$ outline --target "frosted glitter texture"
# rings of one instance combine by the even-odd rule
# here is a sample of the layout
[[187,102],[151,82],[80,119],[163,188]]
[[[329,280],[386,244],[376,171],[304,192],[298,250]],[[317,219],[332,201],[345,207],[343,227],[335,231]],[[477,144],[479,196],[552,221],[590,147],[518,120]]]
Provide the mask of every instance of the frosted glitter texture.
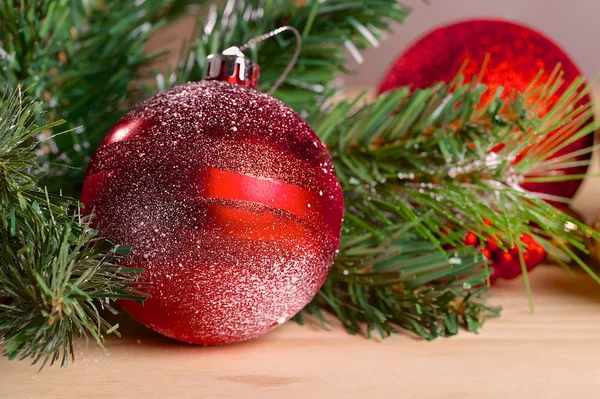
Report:
[[[503,86],[507,88],[503,95],[509,95],[511,89],[524,91],[543,69],[539,82],[545,82],[560,62],[564,80],[568,84],[581,75],[581,71],[561,48],[541,34],[529,28],[509,22],[494,20],[472,20],[442,27],[432,31],[421,38],[405,51],[395,62],[380,85],[379,93],[403,86],[411,86],[415,88],[424,88],[441,81],[448,82],[454,78],[465,61],[469,61],[463,72],[467,81],[480,73],[486,54],[490,55],[489,61],[485,69],[482,82],[488,85],[491,93],[495,93],[498,87]],[[570,181],[545,183],[527,183],[523,185],[527,190],[570,198],[575,194],[581,182],[579,179]],[[588,134],[572,143],[556,153],[555,157],[593,146],[593,134]],[[587,166],[583,165],[562,169],[563,174],[585,174]],[[552,102],[556,102],[567,86],[564,86],[552,96]],[[591,153],[578,156],[576,160],[590,160]],[[578,105],[590,103],[590,98],[586,94]]]
[[291,318],[313,298],[324,282],[338,247],[343,215],[343,196],[328,151],[305,121],[280,101],[253,89],[216,81],[205,81],[176,87],[152,97],[129,112],[109,133],[91,162],[84,185],[82,201],[88,209],[94,209],[96,226],[113,242],[132,246],[132,254],[127,266],[144,268],[144,290],[151,295],[143,307],[130,301],[122,301],[122,307],[140,322],[169,337],[196,344],[222,344],[256,337]]

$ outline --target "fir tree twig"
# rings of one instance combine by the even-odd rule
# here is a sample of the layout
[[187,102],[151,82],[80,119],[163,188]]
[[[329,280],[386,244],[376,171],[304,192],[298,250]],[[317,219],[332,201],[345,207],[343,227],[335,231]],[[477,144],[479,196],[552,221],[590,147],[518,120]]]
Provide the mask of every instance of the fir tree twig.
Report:
[[[412,93],[406,87],[388,93],[369,103],[364,103],[361,98],[339,102],[325,112],[315,115],[313,127],[331,150],[337,173],[344,189],[346,210],[342,246],[326,285],[307,310],[320,316],[319,306],[332,310],[350,332],[365,332],[368,336],[373,328],[384,336],[400,327],[411,330],[428,339],[455,334],[460,323],[476,331],[488,315],[496,315],[498,310],[484,305],[486,277],[491,270],[477,248],[467,249],[464,240],[466,231],[472,231],[483,241],[495,236],[502,248],[520,247],[521,254],[525,248],[518,238],[529,233],[553,256],[576,262],[594,278],[600,280],[568,246],[586,252],[585,237],[563,231],[567,220],[581,229],[589,231],[583,223],[575,220],[519,185],[532,175],[542,173],[560,181],[571,177],[557,174],[585,151],[552,159],[557,149],[595,130],[599,123],[593,122],[591,106],[574,106],[585,92],[583,78],[573,82],[553,108],[543,101],[563,83],[559,78],[536,87],[535,97],[530,91],[503,100],[499,92],[483,103],[486,86],[463,83],[460,77],[450,85],[439,84]],[[526,152],[526,156],[519,157],[527,148],[541,148],[548,139],[554,142],[551,150]],[[591,239],[598,240],[599,234],[590,230]]]
[[140,270],[120,268],[115,262],[128,254],[128,248],[115,246],[99,238],[97,234],[78,213],[79,202],[70,198],[50,195],[38,187],[36,178],[32,173],[36,166],[36,137],[40,132],[50,130],[51,125],[39,127],[34,124],[39,117],[40,105],[25,99],[18,90],[0,99],[0,246],[0,338],[4,343],[3,354],[12,359],[31,358],[34,363],[42,360],[42,367],[48,362],[60,361],[66,367],[69,357],[73,357],[73,340],[75,336],[91,336],[101,347],[105,334],[116,333],[117,326],[111,326],[99,315],[98,306],[108,305],[118,299],[142,300],[140,293],[130,288]]

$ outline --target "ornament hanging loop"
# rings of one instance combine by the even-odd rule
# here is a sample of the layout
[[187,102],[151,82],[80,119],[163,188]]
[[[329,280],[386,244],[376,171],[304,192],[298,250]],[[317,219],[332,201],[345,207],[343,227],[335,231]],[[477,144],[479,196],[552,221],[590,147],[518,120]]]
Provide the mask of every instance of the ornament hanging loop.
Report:
[[290,61],[284,71],[273,85],[268,92],[270,96],[279,88],[295,65],[299,57],[302,46],[302,39],[301,35],[297,29],[291,26],[283,26],[252,39],[243,45],[239,47],[240,52],[243,52],[261,42],[287,31],[291,31],[294,35],[296,40],[296,49]]

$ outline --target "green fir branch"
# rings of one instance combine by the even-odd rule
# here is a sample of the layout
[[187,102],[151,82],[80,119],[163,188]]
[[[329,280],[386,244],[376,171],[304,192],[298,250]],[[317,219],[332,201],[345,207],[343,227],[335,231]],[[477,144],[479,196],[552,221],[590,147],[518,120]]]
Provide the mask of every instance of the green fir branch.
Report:
[[[487,87],[481,85],[463,84],[460,80],[450,85],[441,84],[411,93],[407,88],[384,94],[371,103],[361,104],[351,100],[342,101],[320,115],[313,125],[322,139],[331,150],[338,175],[346,194],[346,207],[374,231],[379,231],[394,220],[417,221],[417,229],[423,237],[437,242],[441,237],[455,246],[461,244],[450,237],[446,228],[475,231],[482,239],[495,235],[507,238],[503,241],[509,248],[522,233],[536,235],[531,226],[540,225],[548,236],[565,238],[569,243],[580,240],[567,235],[563,229],[565,217],[561,212],[541,199],[539,194],[528,192],[521,187],[521,183],[540,178],[539,173],[560,181],[571,179],[569,175],[556,175],[556,171],[570,165],[577,153],[553,159],[556,150],[587,134],[591,134],[598,126],[598,122],[591,122],[592,111],[589,105],[583,109],[575,107],[583,89],[583,80],[578,80],[571,85],[552,111],[543,117],[534,113],[540,104],[528,102],[528,92],[509,100],[502,99],[499,92],[483,105],[479,102]],[[537,149],[544,146],[547,140],[553,140],[552,150],[543,151],[525,150],[535,145]],[[518,158],[525,151],[526,157]]]
[[304,309],[324,322],[323,309],[333,313],[351,334],[360,333],[370,338],[374,330],[383,338],[402,329],[411,331],[428,340],[457,334],[461,326],[476,333],[488,317],[498,316],[501,308],[486,306],[487,294],[486,278],[487,274],[485,257],[469,249],[446,252],[441,251],[433,244],[410,233],[410,224],[399,230],[384,229],[388,239],[382,240],[369,233],[358,235],[359,228],[350,232],[352,222],[346,222],[340,252],[324,286],[314,300]]
[[[588,150],[553,158],[555,150],[595,130],[599,124],[591,121],[591,106],[580,108],[574,106],[585,92],[582,79],[572,83],[558,102],[543,117],[538,110],[548,108],[543,101],[561,82],[550,81],[537,89],[535,102],[530,91],[504,100],[498,93],[486,102],[481,102],[486,86],[463,83],[460,77],[450,85],[439,84],[411,93],[406,87],[388,93],[369,103],[361,99],[341,101],[316,117],[313,126],[331,151],[336,170],[344,191],[346,213],[340,253],[323,289],[307,309],[324,321],[319,306],[332,311],[350,332],[369,334],[376,329],[383,337],[401,327],[428,339],[455,334],[459,324],[475,332],[488,316],[497,315],[499,310],[485,305],[486,277],[491,270],[483,256],[464,244],[465,231],[472,231],[483,241],[496,236],[501,248],[524,247],[519,238],[524,234],[532,235],[553,257],[577,263],[595,279],[600,280],[570,248],[586,253],[585,239],[599,240],[600,236],[519,185],[533,174],[553,175]],[[572,234],[563,229],[568,221],[587,234]],[[552,140],[551,150],[538,151],[548,140]],[[571,177],[558,175],[558,182]]]
[[70,198],[50,195],[37,186],[37,177],[31,173],[36,167],[36,137],[40,132],[50,130],[52,125],[36,126],[34,122],[40,118],[40,105],[24,98],[18,90],[0,99],[0,246],[0,340],[5,342],[2,353],[10,359],[32,358],[33,363],[52,364],[57,361],[66,367],[69,357],[73,357],[73,339],[78,336],[91,336],[101,347],[106,333],[117,333],[116,326],[112,326],[101,317],[97,308],[111,305],[117,299],[143,300],[140,293],[131,288],[141,270],[121,268],[115,263],[128,254],[128,248],[115,246],[99,238],[98,234],[78,212],[79,202]]
[[[44,124],[64,118],[69,133],[43,142],[44,183],[53,191],[78,194],[86,164],[108,130],[128,108],[127,100],[135,94],[138,86],[132,83],[139,77],[140,69],[154,58],[143,48],[150,36],[158,28],[191,5],[204,5],[207,0],[147,0],[143,2],[112,0],[64,0],[22,1],[10,0],[0,5],[0,91],[36,84],[31,94],[36,100],[43,101],[48,112],[38,123]],[[355,53],[369,46],[375,46],[388,28],[387,20],[403,21],[409,11],[394,0],[368,2],[353,0],[307,0],[304,4],[295,0],[251,1],[230,0],[225,8],[214,8],[215,12],[199,24],[190,46],[184,46],[178,67],[157,89],[162,90],[172,85],[205,78],[206,55],[221,51],[232,45],[241,45],[249,39],[284,25],[293,25],[303,33],[302,53],[298,64],[275,95],[298,110],[316,111],[325,100],[338,91],[333,82],[338,72],[346,72],[346,47]],[[260,44],[248,54],[261,64],[261,89],[269,88],[281,73],[291,58],[294,48],[291,38],[284,36]],[[59,167],[53,164],[67,165],[71,167]]]

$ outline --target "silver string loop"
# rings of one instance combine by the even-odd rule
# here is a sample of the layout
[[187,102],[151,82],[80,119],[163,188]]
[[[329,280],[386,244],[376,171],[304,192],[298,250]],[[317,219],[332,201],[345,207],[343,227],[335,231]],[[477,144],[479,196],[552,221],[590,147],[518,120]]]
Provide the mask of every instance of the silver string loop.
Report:
[[302,39],[301,35],[297,29],[291,26],[283,26],[252,39],[243,45],[239,47],[239,50],[243,52],[263,41],[273,37],[285,31],[290,31],[294,34],[296,41],[296,49],[288,65],[280,76],[270,89],[267,94],[271,95],[279,88],[295,65],[299,57],[302,46]]

